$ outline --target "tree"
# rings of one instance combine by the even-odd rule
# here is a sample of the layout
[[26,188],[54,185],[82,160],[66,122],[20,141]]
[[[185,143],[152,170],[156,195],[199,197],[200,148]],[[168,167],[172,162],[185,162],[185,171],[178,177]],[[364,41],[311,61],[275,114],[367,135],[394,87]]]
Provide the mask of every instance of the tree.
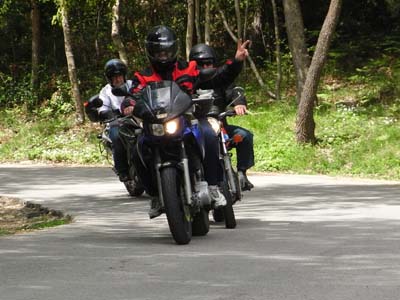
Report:
[[69,78],[71,83],[72,89],[72,94],[75,101],[75,106],[76,110],[75,115],[75,120],[77,124],[81,124],[84,122],[85,118],[83,106],[81,99],[77,74],[71,40],[71,35],[69,23],[68,18],[68,8],[65,0],[60,0],[58,2],[62,20],[62,25],[64,36],[64,45],[68,68]]
[[[326,61],[330,45],[340,14],[342,0],[331,0],[329,8],[321,30],[318,39],[314,55],[313,55],[311,63],[306,73],[306,78],[301,93],[296,122],[296,138],[299,143],[316,143],[315,130],[315,122],[313,116],[313,111],[317,90],[323,67]],[[294,21],[287,18],[290,16],[297,16],[296,20],[299,21],[298,16],[302,14],[299,9],[298,0],[283,0],[286,4],[285,13],[287,21]],[[296,29],[287,25],[288,35],[289,37],[289,31]]]
[[309,65],[310,65],[310,59],[306,45],[306,41],[304,33],[304,27],[302,14],[300,5],[299,0],[283,0],[286,30],[288,38],[288,43],[290,51],[292,55],[292,59],[294,67],[296,78],[296,95],[297,103],[300,103],[301,95],[306,78]]
[[37,1],[35,0],[31,0],[31,13],[32,35],[32,66],[31,85],[34,93],[38,98],[39,80],[39,66],[40,62],[39,58],[40,48],[40,13]]
[[189,58],[189,54],[192,47],[193,36],[194,26],[194,15],[195,9],[194,4],[194,0],[188,0],[187,3],[188,7],[187,8],[187,23],[186,42],[186,56],[187,60]]
[[120,34],[119,20],[120,16],[120,0],[116,0],[115,3],[112,8],[112,27],[111,34],[114,44],[116,47],[118,51],[120,59],[127,65],[129,64],[128,56],[126,52],[125,47],[122,41]]
[[277,66],[277,75],[275,89],[276,99],[279,100],[281,99],[280,93],[282,77],[281,62],[280,40],[279,29],[279,22],[278,18],[276,1],[275,0],[271,0],[273,11],[274,25],[275,39],[275,43],[276,47],[275,54]]
[[212,0],[206,0],[205,3],[205,22],[204,29],[205,33],[204,36],[204,40],[207,45],[209,45],[211,40],[210,35],[210,8],[211,4],[210,1]]
[[201,9],[200,0],[195,0],[195,25],[196,31],[197,43],[201,43],[202,40],[201,35],[200,17],[200,13]]

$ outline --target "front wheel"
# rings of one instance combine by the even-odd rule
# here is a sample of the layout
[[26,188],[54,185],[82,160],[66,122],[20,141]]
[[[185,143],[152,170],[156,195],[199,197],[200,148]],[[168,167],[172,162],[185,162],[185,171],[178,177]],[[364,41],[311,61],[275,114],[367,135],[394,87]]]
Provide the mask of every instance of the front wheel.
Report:
[[187,244],[191,241],[192,233],[192,228],[191,217],[189,208],[184,206],[184,185],[182,175],[175,167],[166,167],[161,169],[160,173],[162,189],[165,211],[172,236],[177,244]]
[[223,212],[223,216],[225,221],[225,227],[231,229],[235,228],[237,224],[236,223],[235,214],[233,208],[233,203],[234,201],[233,196],[229,188],[229,184],[227,179],[225,175],[224,178],[221,184],[222,192],[226,199],[227,205],[222,208]]
[[205,236],[209,231],[209,213],[207,209],[201,208],[199,212],[194,216],[192,224],[192,232],[194,236]]
[[124,183],[125,187],[128,192],[130,196],[134,197],[138,197],[142,195],[144,192],[144,188],[134,180],[130,180],[125,182]]

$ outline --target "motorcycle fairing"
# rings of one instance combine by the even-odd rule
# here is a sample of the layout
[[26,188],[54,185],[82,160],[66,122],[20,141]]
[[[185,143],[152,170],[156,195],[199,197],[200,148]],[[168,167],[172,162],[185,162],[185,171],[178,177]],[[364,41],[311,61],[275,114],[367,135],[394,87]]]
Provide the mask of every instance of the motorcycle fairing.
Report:
[[135,116],[136,116],[151,123],[164,123],[181,115],[191,107],[192,103],[191,97],[186,93],[173,81],[161,81],[159,82],[153,82],[148,84],[142,92],[140,99],[136,104],[134,112]]

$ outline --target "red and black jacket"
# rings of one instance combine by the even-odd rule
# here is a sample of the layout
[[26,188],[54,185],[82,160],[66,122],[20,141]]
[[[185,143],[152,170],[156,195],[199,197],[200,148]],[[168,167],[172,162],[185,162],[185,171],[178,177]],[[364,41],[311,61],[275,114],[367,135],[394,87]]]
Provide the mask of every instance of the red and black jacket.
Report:
[[[150,83],[153,82],[158,82],[165,80],[175,81],[181,88],[189,94],[193,94],[194,85],[198,79],[200,71],[199,67],[195,61],[185,62],[187,61],[177,61],[173,67],[168,71],[161,73],[157,72],[153,67],[149,67],[140,72],[135,72],[132,81],[132,86],[131,93],[138,93]],[[199,85],[198,88],[205,89],[216,89],[224,86],[228,87],[239,74],[243,65],[242,61],[234,60],[233,61],[229,61],[225,64],[217,69],[216,74],[212,79]],[[122,104],[122,109],[130,105],[130,104],[124,101]]]
[[[152,82],[158,82],[164,80],[169,80],[174,81],[184,90],[190,94],[194,93],[193,88],[195,83],[198,79],[199,75],[199,68],[195,61],[186,62],[184,61],[177,61],[172,69],[162,74],[156,72],[154,68],[149,67],[140,72],[135,72],[134,77],[133,91],[137,92],[144,88],[148,84]],[[215,76],[209,81],[202,83],[198,88],[207,89],[212,89],[223,86],[229,86],[239,74],[242,68],[242,62],[235,60],[233,60],[218,68]]]

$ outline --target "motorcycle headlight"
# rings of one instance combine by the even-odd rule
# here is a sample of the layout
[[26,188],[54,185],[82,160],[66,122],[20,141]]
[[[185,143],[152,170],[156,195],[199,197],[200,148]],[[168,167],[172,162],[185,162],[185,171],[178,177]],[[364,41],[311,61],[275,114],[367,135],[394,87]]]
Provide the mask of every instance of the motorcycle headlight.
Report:
[[151,124],[151,131],[153,135],[158,136],[163,136],[165,134],[163,125],[161,124]]
[[218,120],[214,118],[210,117],[208,117],[207,120],[217,135],[220,133],[220,124]]
[[171,120],[166,123],[165,124],[164,126],[166,133],[171,134],[171,135],[176,133],[179,127],[179,119],[173,119],[175,120]]

